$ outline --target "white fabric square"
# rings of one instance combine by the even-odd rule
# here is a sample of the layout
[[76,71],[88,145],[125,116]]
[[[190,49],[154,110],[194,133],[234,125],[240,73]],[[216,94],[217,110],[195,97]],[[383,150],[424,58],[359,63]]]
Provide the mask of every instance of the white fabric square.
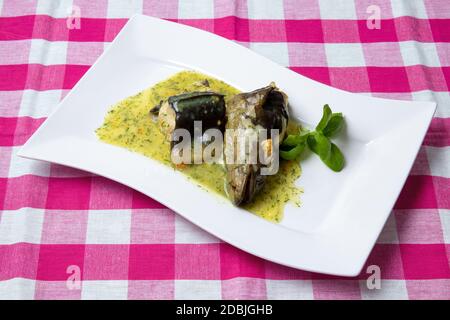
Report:
[[143,10],[143,0],[128,0],[124,1],[123,0],[119,1],[108,1],[107,16],[109,18],[128,18],[136,14],[141,14]]
[[89,281],[85,280],[82,284],[82,288],[81,297],[84,300],[123,300],[127,299],[128,293],[128,280],[101,280]]
[[381,289],[368,289],[367,280],[361,280],[360,282],[361,298],[367,300],[390,300],[388,299],[397,300],[401,300],[408,299],[408,295],[405,280],[381,280]]
[[427,146],[426,149],[428,161],[430,168],[431,173],[433,176],[437,176],[446,178],[450,178],[450,147],[435,147]]
[[435,92],[427,90],[422,91],[412,92],[413,100],[420,101],[433,101],[437,103],[437,107],[435,117],[446,118],[450,117],[450,92]]
[[413,41],[401,41],[399,43],[402,56],[403,60],[405,66],[424,65],[430,67],[440,67],[440,60],[434,43],[425,43]]
[[392,211],[387,220],[382,231],[377,240],[377,243],[391,244],[395,244],[399,243],[396,224],[395,217],[394,213]]
[[41,0],[37,2],[36,14],[41,15],[49,15],[55,18],[64,18],[68,17],[71,12],[72,8],[73,2],[72,0],[61,0],[55,1]]
[[0,222],[0,244],[11,244],[23,242],[38,244],[40,243],[42,231],[44,215],[44,210],[31,208],[23,208],[16,210],[3,210]]
[[266,280],[267,299],[279,300],[290,299],[309,300],[313,299],[313,288],[311,280]]
[[349,20],[347,19],[356,20],[357,18],[356,11],[354,1],[344,0],[332,0],[334,1],[326,0],[319,0],[320,13],[321,19],[338,20]]
[[183,218],[178,215],[175,215],[175,243],[197,244],[218,243],[221,241],[209,233],[205,231]]
[[55,110],[61,99],[61,90],[55,90],[37,91],[28,89],[23,91],[23,95],[19,112],[19,116],[27,116],[37,118],[47,117]]
[[250,43],[250,49],[267,58],[283,66],[289,66],[289,56],[287,43]]
[[326,43],[325,46],[326,53],[328,65],[330,67],[352,67],[365,66],[365,62],[364,55],[362,47],[360,43],[354,43],[338,44]]
[[49,41],[41,39],[32,39],[29,57],[29,63],[32,64],[55,65],[56,64],[66,64],[66,59],[68,43],[67,41]]
[[34,299],[35,291],[35,287],[36,281],[34,280],[19,278],[9,279],[11,280],[0,281],[0,300],[30,300]]
[[221,299],[221,280],[175,280],[175,299],[203,300],[216,300]]
[[87,230],[86,243],[91,244],[126,244],[130,243],[131,210],[90,210],[89,213]]
[[251,19],[284,19],[284,8],[282,0],[247,0],[248,12],[248,17]]
[[179,0],[178,5],[178,19],[194,19],[198,18],[205,19],[210,19],[214,18],[214,0],[198,0],[194,1],[188,0]]
[[427,12],[425,5],[423,0],[391,0],[391,5],[393,17],[398,17],[409,16],[418,18],[423,19],[428,19]]
[[443,229],[444,241],[446,244],[450,244],[450,210],[444,209],[439,209],[439,212],[441,221],[442,229]]
[[48,177],[50,174],[50,163],[42,161],[31,160],[17,156],[20,146],[12,148],[12,153],[10,161],[9,173],[9,177],[17,177],[30,174],[39,176]]

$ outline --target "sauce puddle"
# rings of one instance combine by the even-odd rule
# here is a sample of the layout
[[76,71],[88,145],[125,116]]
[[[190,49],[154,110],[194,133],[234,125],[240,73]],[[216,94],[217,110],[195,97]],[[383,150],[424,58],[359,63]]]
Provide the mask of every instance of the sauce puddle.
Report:
[[[157,122],[149,116],[149,110],[171,96],[186,92],[211,90],[225,95],[225,102],[240,91],[221,81],[197,72],[189,71],[182,71],[163,81],[135,95],[125,99],[112,106],[101,127],[96,130],[97,135],[103,142],[122,147],[141,154],[158,161],[179,171],[205,189],[226,198],[225,188],[225,168],[219,164],[196,164],[175,167],[170,158],[170,145],[163,133],[160,132]],[[255,197],[252,202],[243,206],[247,210],[270,221],[277,222],[281,221],[285,205],[291,203],[296,206],[300,205],[300,195],[303,191],[294,184],[301,174],[301,168],[298,161],[286,161],[280,160],[280,166],[279,171],[276,175],[268,176],[264,187]],[[291,123],[288,127],[288,133],[297,133],[300,127]]]

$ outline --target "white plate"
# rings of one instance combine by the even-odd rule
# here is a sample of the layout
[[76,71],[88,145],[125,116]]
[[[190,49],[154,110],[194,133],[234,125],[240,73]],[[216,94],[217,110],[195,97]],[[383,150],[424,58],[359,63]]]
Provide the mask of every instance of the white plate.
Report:
[[[352,277],[359,273],[373,246],[400,192],[417,153],[435,109],[435,103],[392,101],[353,94],[332,88],[299,75],[243,47],[216,35],[183,25],[137,14],[129,21],[108,49],[89,70],[60,104],[57,109],[20,150],[19,156],[62,164],[99,174],[129,186],[159,201],[207,231],[231,244],[260,257],[285,265],[310,271]],[[303,173],[297,184],[305,189],[302,208],[286,207],[284,220],[279,224],[274,224],[233,206],[228,202],[197,187],[179,173],[143,156],[100,142],[93,131],[102,124],[106,111],[116,102],[140,91],[183,69],[194,69],[218,78],[244,91],[264,86],[273,81],[289,95],[292,116],[307,124],[316,124],[321,117],[323,104],[329,103],[334,112],[343,112],[346,119],[346,130],[336,141],[346,157],[346,166],[341,173],[333,173],[313,155],[302,162]]]

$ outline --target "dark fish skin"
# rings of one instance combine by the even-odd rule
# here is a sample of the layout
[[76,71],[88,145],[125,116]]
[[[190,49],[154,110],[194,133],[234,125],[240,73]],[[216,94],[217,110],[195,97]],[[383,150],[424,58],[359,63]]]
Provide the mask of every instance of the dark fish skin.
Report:
[[[227,106],[227,122],[226,129],[247,129],[258,131],[260,129],[268,129],[268,138],[270,138],[270,129],[279,129],[279,141],[283,140],[285,136],[289,117],[288,110],[288,99],[287,95],[278,89],[273,82],[268,86],[251,92],[238,94],[231,99]],[[227,174],[227,192],[228,196],[233,203],[238,206],[250,202],[253,198],[261,189],[265,182],[265,176],[261,174],[261,167],[264,165],[259,162],[255,164],[232,164],[226,162],[225,163]],[[225,144],[225,154],[234,151],[234,154],[238,153],[239,146],[237,142],[237,136],[231,138],[232,143]],[[227,130],[225,132],[225,141],[227,141]]]

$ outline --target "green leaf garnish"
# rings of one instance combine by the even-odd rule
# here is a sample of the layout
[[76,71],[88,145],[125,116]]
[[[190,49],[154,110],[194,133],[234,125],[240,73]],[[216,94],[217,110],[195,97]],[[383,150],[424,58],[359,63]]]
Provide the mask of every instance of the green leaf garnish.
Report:
[[318,155],[323,162],[332,170],[338,172],[342,170],[345,162],[343,154],[335,144],[331,142],[329,138],[337,133],[342,128],[344,121],[342,113],[333,113],[328,105],[323,106],[323,114],[321,119],[315,130],[311,132],[302,132],[296,135],[288,135],[281,145],[280,148],[280,158],[287,160],[294,160],[298,158],[307,146],[313,152]]

